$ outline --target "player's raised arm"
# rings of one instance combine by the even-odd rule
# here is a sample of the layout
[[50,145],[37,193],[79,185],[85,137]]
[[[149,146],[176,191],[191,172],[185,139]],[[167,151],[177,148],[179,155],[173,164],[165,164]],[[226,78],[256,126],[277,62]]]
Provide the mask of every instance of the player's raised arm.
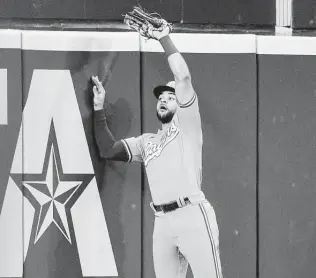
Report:
[[138,138],[131,138],[117,141],[112,134],[107,124],[104,110],[103,106],[104,106],[106,92],[102,84],[97,77],[92,77],[92,80],[95,85],[93,86],[94,100],[93,98],[94,110],[94,129],[95,137],[99,150],[100,156],[106,159],[111,160],[127,162],[134,160],[141,161],[140,157],[140,152],[138,146]]
[[105,113],[103,108],[105,99],[105,91],[103,87],[101,82],[99,81],[98,77],[92,77],[92,80],[95,85],[93,87],[93,92],[94,96],[93,100],[94,110],[94,126],[95,138],[98,146],[99,152],[101,157],[111,160],[123,161],[127,161],[128,157],[124,147],[120,141],[116,141],[114,137],[108,127],[106,120]]
[[158,40],[161,44],[168,58],[169,65],[175,80],[175,90],[178,102],[179,102],[180,106],[185,107],[194,101],[196,96],[191,81],[191,76],[186,62],[173,43],[169,35],[171,31],[172,27],[170,23],[160,17],[146,12],[141,7],[134,7],[133,11],[127,13],[124,17],[124,22],[131,28],[136,30],[143,36],[147,38]]
[[168,58],[168,62],[171,70],[174,76],[175,83],[175,87],[176,95],[180,105],[185,105],[191,102],[195,94],[191,81],[191,75],[187,64],[183,57],[174,44],[171,39],[169,35],[170,30],[168,26],[161,31],[153,31],[153,35],[158,39],[164,50]]

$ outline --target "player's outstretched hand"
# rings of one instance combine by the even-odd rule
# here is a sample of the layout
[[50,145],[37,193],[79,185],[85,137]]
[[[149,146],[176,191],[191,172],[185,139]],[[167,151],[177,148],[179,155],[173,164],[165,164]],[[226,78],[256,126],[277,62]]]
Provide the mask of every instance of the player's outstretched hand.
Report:
[[124,15],[124,21],[130,28],[134,29],[138,32],[144,37],[148,39],[154,39],[159,40],[163,37],[169,34],[172,30],[172,24],[168,22],[164,19],[157,13],[149,13],[140,7],[135,6],[132,11]]
[[103,108],[105,99],[105,95],[106,93],[104,88],[102,84],[99,80],[98,76],[92,76],[92,81],[94,84],[93,88],[94,98],[93,97],[94,109],[95,111],[104,109]]

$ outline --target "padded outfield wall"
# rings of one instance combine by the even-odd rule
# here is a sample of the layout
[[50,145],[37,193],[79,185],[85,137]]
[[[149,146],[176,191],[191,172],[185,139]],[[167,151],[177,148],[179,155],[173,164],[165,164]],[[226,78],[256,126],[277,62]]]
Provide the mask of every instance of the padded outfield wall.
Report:
[[259,102],[258,106],[259,114],[259,177],[259,245],[260,277],[296,277],[307,278],[315,275],[316,271],[315,263],[316,255],[316,189],[315,185],[316,135],[316,39],[305,37],[258,37],[258,84]]
[[[117,139],[138,135],[142,132],[155,132],[160,125],[155,117],[155,99],[150,91],[155,85],[169,81],[172,76],[159,43],[141,40],[135,32],[78,32],[0,31],[0,39],[0,153],[1,157],[0,172],[0,277],[136,277],[153,278],[152,243],[153,214],[149,207],[150,195],[146,177],[141,165],[134,163],[107,162],[99,158],[93,136],[92,97],[90,77],[96,74],[105,78],[109,101],[107,113],[110,128]],[[203,153],[203,190],[215,209],[219,226],[221,259],[224,277],[303,277],[309,277],[316,271],[314,267],[315,205],[313,168],[315,141],[315,78],[313,62],[315,39],[257,36],[253,35],[171,34],[172,38],[188,63],[199,98],[204,140]],[[301,45],[289,51],[277,45]],[[52,183],[54,178],[63,182]]]

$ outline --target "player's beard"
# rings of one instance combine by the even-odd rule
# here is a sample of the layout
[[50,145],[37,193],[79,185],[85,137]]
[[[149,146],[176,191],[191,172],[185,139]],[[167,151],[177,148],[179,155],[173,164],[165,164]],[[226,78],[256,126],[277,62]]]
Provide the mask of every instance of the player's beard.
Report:
[[158,110],[156,114],[158,119],[162,124],[170,123],[172,121],[174,114],[173,112],[169,111],[168,112],[163,114],[164,115],[159,114]]

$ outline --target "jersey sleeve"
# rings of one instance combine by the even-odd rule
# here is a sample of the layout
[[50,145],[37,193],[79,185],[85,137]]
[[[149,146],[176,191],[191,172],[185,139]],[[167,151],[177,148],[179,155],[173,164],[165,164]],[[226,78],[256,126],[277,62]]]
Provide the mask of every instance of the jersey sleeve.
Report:
[[201,119],[200,115],[198,99],[197,95],[195,91],[193,91],[193,94],[190,100],[186,103],[178,103],[179,106],[176,113],[178,124],[180,128],[181,129],[186,133],[191,133],[193,132],[197,133],[201,132]]
[[128,162],[136,161],[141,162],[143,161],[142,156],[143,145],[142,142],[142,136],[138,136],[140,137],[132,137],[120,140],[123,144],[128,155]]

